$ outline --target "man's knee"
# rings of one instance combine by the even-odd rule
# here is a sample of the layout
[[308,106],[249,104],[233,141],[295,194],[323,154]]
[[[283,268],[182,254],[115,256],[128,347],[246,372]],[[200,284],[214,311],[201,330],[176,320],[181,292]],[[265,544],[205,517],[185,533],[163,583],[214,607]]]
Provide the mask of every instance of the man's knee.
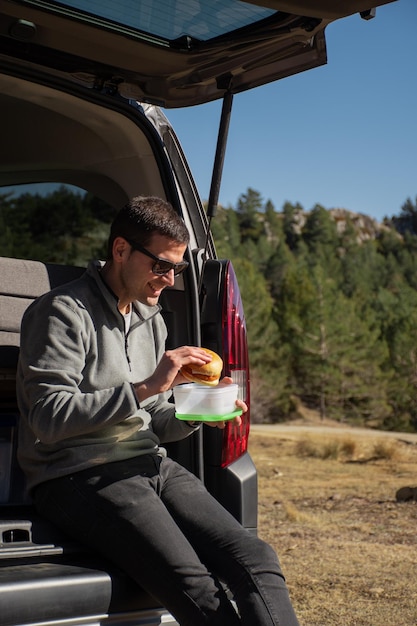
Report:
[[278,557],[274,549],[266,542],[258,538],[254,544],[252,549],[255,560],[254,565],[254,573],[272,573],[280,576],[285,580],[283,575]]

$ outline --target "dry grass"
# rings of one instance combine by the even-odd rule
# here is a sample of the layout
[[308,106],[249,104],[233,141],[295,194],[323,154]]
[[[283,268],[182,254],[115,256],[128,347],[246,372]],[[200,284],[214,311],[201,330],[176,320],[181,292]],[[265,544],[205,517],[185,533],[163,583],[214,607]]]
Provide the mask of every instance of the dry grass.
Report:
[[398,503],[395,498],[396,490],[406,485],[417,486],[417,445],[393,438],[361,436],[356,429],[354,434],[335,430],[334,434],[295,432],[264,432],[260,425],[251,431],[250,452],[258,468],[259,480],[259,534],[277,549],[301,626],[415,626],[417,622],[417,502]]

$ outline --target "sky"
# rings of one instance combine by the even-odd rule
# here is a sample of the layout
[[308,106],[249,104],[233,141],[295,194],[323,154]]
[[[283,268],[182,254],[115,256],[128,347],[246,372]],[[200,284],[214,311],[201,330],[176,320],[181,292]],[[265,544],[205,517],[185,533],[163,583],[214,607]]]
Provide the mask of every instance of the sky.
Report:
[[[399,214],[407,198],[417,203],[417,0],[398,0],[390,4],[377,8],[375,19],[365,21],[357,14],[329,25],[326,30],[327,65],[234,96],[219,202],[224,206],[236,206],[237,200],[249,187],[259,192],[264,201],[271,200],[278,212],[286,202],[298,203],[308,212],[318,203],[327,209],[341,208],[371,216],[378,221]],[[202,199],[208,199],[221,110],[221,101],[192,107],[164,111],[174,128],[186,155]]]

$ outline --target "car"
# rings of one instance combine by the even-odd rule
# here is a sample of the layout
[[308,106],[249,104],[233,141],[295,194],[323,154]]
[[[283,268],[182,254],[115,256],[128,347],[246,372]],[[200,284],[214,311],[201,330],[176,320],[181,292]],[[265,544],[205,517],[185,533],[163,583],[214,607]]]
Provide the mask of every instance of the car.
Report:
[[[240,427],[230,423],[224,431],[203,428],[195,436],[169,446],[169,454],[200,477],[212,494],[252,533],[257,529],[257,471],[248,451],[250,427],[250,380],[246,322],[238,284],[231,260],[218,258],[209,225],[215,216],[233,97],[238,93],[326,63],[325,29],[330,22],[357,12],[367,19],[375,14],[364,0],[350,0],[337,4],[304,0],[212,0],[185,2],[170,0],[99,0],[0,0],[0,112],[2,138],[0,150],[0,222],[4,228],[0,242],[0,609],[2,626],[127,625],[177,624],[171,615],[121,572],[94,553],[77,544],[37,515],[24,488],[24,480],[16,460],[16,439],[19,417],[14,390],[21,318],[28,304],[42,293],[77,276],[84,270],[83,263],[56,262],[17,235],[24,217],[18,214],[20,204],[11,200],[36,185],[74,189],[118,210],[133,195],[155,195],[170,201],[187,223],[191,238],[186,256],[191,265],[160,298],[169,333],[168,347],[189,344],[205,346],[223,355],[224,374],[232,377],[249,408]],[[223,104],[208,207],[204,208],[179,141],[163,109],[191,106],[223,98]],[[31,233],[40,235],[56,221],[60,206]],[[62,236],[51,231],[50,238]]]

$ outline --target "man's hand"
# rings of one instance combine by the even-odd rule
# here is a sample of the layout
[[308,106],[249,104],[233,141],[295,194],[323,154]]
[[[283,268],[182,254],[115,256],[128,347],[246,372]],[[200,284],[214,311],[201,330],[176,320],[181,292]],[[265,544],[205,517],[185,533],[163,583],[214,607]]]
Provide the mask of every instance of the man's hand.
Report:
[[183,346],[172,350],[166,351],[153,374],[148,379],[134,384],[135,392],[139,403],[151,396],[167,391],[173,387],[187,381],[179,372],[183,365],[194,365],[201,366],[211,361],[210,355],[200,348],[193,346]]
[[[208,421],[201,421],[211,427],[215,428],[224,429],[228,421],[230,421],[239,427],[242,423],[241,416],[236,416],[233,420],[221,421],[214,422]],[[246,413],[248,409],[247,405],[241,400],[237,399],[236,402],[236,407],[242,410],[243,413]],[[224,377],[219,383],[218,387],[222,387],[233,383],[232,378],[228,377]]]

